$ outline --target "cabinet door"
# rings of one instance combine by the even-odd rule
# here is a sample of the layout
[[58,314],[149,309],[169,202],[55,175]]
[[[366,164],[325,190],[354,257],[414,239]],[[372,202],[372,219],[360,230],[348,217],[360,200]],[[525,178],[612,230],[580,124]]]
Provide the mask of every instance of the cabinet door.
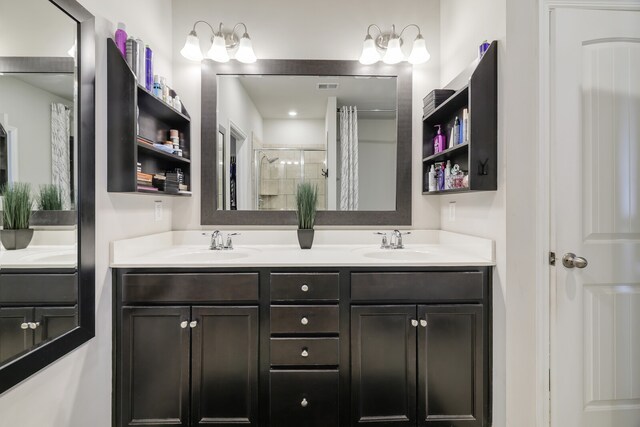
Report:
[[77,307],[45,307],[41,308],[36,308],[34,318],[39,324],[35,331],[34,339],[36,344],[49,339],[52,339],[72,330],[77,326]]
[[372,424],[377,427],[394,426],[416,426],[416,328],[411,322],[416,320],[416,305],[398,305],[396,306],[352,306],[351,313],[352,400],[352,425]]
[[31,322],[33,312],[33,308],[0,308],[0,362],[5,361],[29,349],[33,346],[33,334],[32,330],[28,328],[24,328],[27,322]]
[[457,306],[419,306],[418,310],[420,322],[418,338],[419,416],[419,426],[442,427],[470,427],[483,425],[483,384],[485,380],[483,370],[483,354],[482,307],[475,305],[461,305]]
[[121,352],[118,356],[121,362],[122,374],[119,391],[121,402],[121,426],[188,426],[190,331],[187,323],[190,319],[190,307],[124,307],[122,317]]
[[217,426],[258,425],[258,307],[194,307],[192,318],[197,323],[192,331],[192,426]]

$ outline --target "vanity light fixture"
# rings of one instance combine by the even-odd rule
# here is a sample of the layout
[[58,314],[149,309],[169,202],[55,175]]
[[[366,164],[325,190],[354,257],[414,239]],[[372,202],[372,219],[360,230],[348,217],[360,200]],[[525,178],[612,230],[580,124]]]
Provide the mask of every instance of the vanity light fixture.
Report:
[[[252,47],[252,43],[245,24],[241,23],[236,24],[230,32],[225,31],[222,23],[220,23],[217,33],[214,29],[207,21],[199,20],[194,23],[193,28],[188,35],[184,46],[180,53],[186,58],[193,61],[201,61],[205,57],[202,52],[200,45],[200,40],[196,32],[196,28],[197,24],[202,23],[206,24],[211,30],[212,34],[211,41],[211,46],[206,55],[206,57],[218,62],[228,62],[230,58],[229,51],[236,49],[235,55],[235,59],[243,63],[254,63],[257,59]],[[240,37],[236,32],[239,28],[243,28],[244,31]]]
[[[410,24],[403,28],[400,33],[396,33],[395,25],[392,25],[391,32],[383,32],[380,27],[375,24],[371,24],[368,28],[359,62],[365,65],[370,65],[376,63],[381,59],[385,64],[396,64],[406,59],[401,48],[404,43],[402,36],[408,28],[413,27],[418,30],[418,34],[413,43],[412,49],[407,61],[414,65],[425,63],[430,59],[430,55],[426,47],[426,43],[419,26],[415,24]],[[378,34],[375,38],[371,34],[371,27],[377,28]],[[380,51],[385,52],[382,56]]]

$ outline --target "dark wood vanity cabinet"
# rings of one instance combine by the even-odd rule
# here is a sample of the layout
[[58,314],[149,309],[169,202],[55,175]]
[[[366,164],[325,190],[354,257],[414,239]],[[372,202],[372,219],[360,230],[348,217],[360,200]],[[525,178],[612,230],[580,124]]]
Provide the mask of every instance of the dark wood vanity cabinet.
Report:
[[490,383],[491,269],[487,267],[415,269],[409,268],[348,269],[311,271],[257,269],[217,272],[213,269],[181,272],[115,270],[115,426],[202,426],[331,427],[337,426],[488,427],[490,423]]

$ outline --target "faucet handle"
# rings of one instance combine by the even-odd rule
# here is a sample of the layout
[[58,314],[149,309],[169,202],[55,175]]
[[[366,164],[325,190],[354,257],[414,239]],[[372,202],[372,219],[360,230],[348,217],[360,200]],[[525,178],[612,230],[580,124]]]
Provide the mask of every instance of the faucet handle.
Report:
[[233,249],[232,235],[233,236],[240,235],[240,233],[236,232],[235,233],[231,233],[227,234],[227,238],[226,242],[225,249]]
[[374,232],[375,235],[379,235],[383,236],[382,239],[381,245],[381,249],[387,249],[389,248],[389,244],[388,240],[387,233],[379,232]]

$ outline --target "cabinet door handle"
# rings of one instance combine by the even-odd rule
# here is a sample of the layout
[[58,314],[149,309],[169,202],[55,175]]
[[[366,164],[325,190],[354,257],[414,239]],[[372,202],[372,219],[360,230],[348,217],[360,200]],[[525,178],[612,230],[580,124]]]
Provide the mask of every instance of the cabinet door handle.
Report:
[[21,329],[25,330],[29,328],[29,323],[25,322],[20,325]]
[[39,325],[40,327],[40,322],[30,322],[28,325],[30,329],[35,330]]
[[310,322],[309,321],[307,317],[302,317],[300,322],[301,322],[302,325],[306,325]]
[[411,319],[411,324],[413,327],[417,327],[419,324],[418,320],[414,319]]
[[302,292],[308,292],[309,290],[309,286],[306,284],[302,284],[301,288]]
[[428,320],[422,319],[420,321],[420,325],[425,328],[426,328],[428,324],[427,321]]
[[301,353],[301,356],[305,358],[307,358],[309,355],[308,349],[304,348]]
[[193,322],[192,320],[189,324],[190,328],[195,328],[197,326],[198,322],[194,320]]
[[300,404],[303,407],[307,407],[309,403],[306,398],[303,398]]
[[180,327],[183,329],[186,329],[188,327],[189,323],[188,321],[183,321],[180,323]]

